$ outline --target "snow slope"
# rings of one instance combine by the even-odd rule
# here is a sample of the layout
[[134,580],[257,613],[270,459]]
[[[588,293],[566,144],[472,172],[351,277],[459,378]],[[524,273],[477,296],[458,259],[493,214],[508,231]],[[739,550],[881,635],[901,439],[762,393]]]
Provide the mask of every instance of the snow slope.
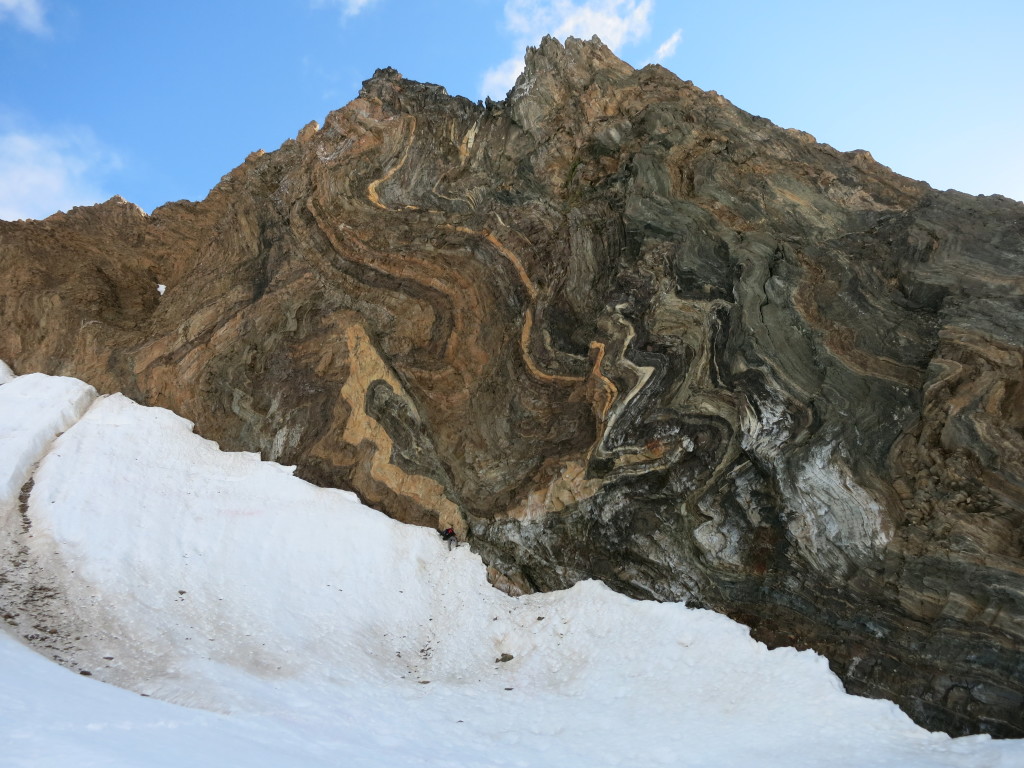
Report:
[[[891,703],[847,696],[821,656],[787,649],[769,651],[728,618],[678,605],[631,601],[592,581],[559,593],[511,598],[487,585],[482,562],[465,546],[450,552],[434,532],[393,522],[345,492],[317,488],[253,454],[227,453],[192,433],[190,423],[163,409],[141,407],[118,395],[102,397],[78,381],[36,375],[13,377],[0,368],[0,468],[0,501],[8,574],[0,586],[0,605],[12,618],[0,642],[0,765],[497,766],[1010,766],[1024,764],[1024,742],[994,742],[986,737],[953,738],[920,730]],[[25,636],[84,676],[54,664],[14,641]]]

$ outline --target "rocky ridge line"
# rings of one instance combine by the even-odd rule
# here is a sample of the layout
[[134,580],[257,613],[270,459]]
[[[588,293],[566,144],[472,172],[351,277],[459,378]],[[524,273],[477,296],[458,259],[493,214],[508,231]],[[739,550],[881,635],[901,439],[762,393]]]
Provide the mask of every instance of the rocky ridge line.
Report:
[[764,642],[814,648],[826,655],[851,692],[894,699],[921,724],[955,733],[1024,737],[1024,348],[1024,205],[1001,197],[970,197],[897,176],[863,152],[844,153],[745,112],[654,65],[635,71],[598,42],[548,39],[527,53],[527,67],[505,101],[477,104],[380,69],[356,99],[271,153],[253,153],[199,203],[169,203],[148,216],[120,199],[37,222],[0,223],[0,356],[20,372],[64,373],[180,413],[229,450],[257,450],[319,484],[355,489],[366,502],[410,523],[457,526],[491,565],[493,581],[510,591],[547,590],[593,576],[634,597],[690,601],[744,620]]

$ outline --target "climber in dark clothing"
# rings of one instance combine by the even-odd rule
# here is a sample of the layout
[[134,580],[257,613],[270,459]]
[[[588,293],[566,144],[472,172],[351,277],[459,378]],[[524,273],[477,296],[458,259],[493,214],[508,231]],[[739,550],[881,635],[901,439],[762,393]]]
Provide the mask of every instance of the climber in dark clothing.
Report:
[[452,527],[449,527],[440,533],[443,540],[448,542],[449,550],[458,545],[457,535]]

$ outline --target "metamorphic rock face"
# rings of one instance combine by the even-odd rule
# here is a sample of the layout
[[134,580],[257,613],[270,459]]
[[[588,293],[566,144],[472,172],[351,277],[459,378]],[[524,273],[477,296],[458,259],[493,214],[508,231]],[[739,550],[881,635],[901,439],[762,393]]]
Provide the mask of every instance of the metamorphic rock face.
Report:
[[346,487],[398,519],[424,525],[456,525],[489,563],[493,582],[509,591],[550,590],[593,576],[628,595],[710,607],[749,624],[759,640],[821,651],[853,693],[894,699],[921,724],[950,732],[1024,737],[1024,205],[1002,197],[971,197],[900,177],[861,151],[844,153],[749,114],[654,65],[635,71],[595,40],[546,40],[527,53],[527,68],[505,101],[477,104],[380,69],[355,100],[271,153],[254,152],[200,203],[169,203],[147,216],[120,198],[39,221],[0,222],[0,356],[18,372],[62,373],[182,414],[228,449],[257,450],[319,484]]

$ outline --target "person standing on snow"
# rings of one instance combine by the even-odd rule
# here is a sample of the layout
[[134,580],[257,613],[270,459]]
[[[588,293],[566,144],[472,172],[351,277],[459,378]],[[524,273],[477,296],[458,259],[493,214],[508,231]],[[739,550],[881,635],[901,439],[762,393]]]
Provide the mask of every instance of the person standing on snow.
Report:
[[457,535],[452,527],[449,527],[440,534],[443,540],[447,541],[448,543],[449,550],[458,545]]

